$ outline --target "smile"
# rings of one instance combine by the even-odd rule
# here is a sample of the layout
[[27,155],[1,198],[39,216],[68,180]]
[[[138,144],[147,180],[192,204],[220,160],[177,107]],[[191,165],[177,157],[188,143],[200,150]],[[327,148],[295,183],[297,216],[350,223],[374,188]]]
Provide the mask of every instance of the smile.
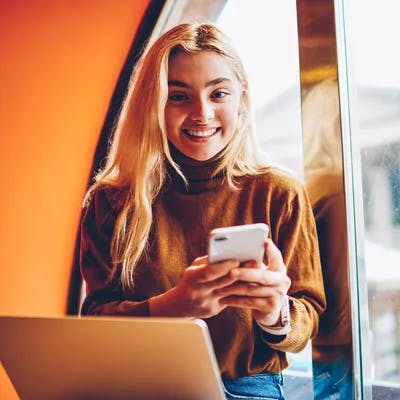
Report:
[[191,137],[198,138],[207,138],[212,136],[218,132],[219,130],[220,132],[220,128],[211,128],[213,129],[201,130],[183,129],[183,132],[187,135]]

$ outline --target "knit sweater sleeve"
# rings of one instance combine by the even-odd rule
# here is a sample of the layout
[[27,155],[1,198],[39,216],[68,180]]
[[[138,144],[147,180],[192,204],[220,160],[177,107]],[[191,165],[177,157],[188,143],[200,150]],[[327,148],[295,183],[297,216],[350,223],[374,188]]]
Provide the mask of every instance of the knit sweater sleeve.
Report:
[[316,336],[318,330],[319,316],[325,309],[326,303],[319,255],[318,240],[314,217],[308,196],[302,185],[298,184],[290,194],[277,215],[274,232],[272,232],[273,240],[281,251],[291,283],[288,293],[290,301],[291,330],[287,335],[275,337],[263,332],[263,338],[271,348],[285,352],[300,352],[306,345],[308,340]]
[[105,189],[101,189],[95,191],[82,219],[81,230],[80,264],[81,272],[86,284],[86,297],[82,305],[81,310],[81,315],[118,315],[145,316],[149,315],[148,301],[144,299],[136,301],[126,298],[119,284],[115,283],[115,279],[111,280],[112,272],[112,261],[110,251],[111,240],[116,220],[116,213],[114,209],[111,205]]

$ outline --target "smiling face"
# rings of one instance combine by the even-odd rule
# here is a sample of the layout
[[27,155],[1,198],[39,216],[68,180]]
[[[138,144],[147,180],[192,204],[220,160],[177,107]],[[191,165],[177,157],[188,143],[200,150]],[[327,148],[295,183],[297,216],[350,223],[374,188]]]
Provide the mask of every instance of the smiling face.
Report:
[[182,51],[173,55],[169,62],[168,85],[169,89],[168,98],[165,110],[165,116],[167,135],[172,144],[187,156],[199,161],[204,161],[210,159],[224,148],[233,137],[237,124],[241,92],[241,86],[228,60],[212,51],[204,51],[194,54],[190,54]]

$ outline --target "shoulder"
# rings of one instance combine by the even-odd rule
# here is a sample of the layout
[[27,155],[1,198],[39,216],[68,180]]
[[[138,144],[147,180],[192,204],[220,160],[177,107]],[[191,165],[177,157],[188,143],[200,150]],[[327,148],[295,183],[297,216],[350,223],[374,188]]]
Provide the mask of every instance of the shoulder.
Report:
[[103,188],[104,193],[103,195],[107,200],[110,206],[114,212],[119,213],[123,207],[125,202],[128,195],[128,189],[126,186],[122,187],[118,186],[107,186]]
[[257,205],[264,204],[269,213],[277,218],[290,218],[295,215],[301,214],[305,210],[308,214],[311,209],[310,201],[303,182],[292,174],[280,168],[274,167],[266,168],[261,174],[246,175],[244,184],[242,187],[248,197],[252,199]]
[[127,190],[111,186],[99,186],[92,191],[86,202],[85,209],[82,216],[81,226],[83,235],[100,231],[105,232],[112,233],[116,219],[123,206]]
[[105,212],[109,211],[118,214],[122,209],[126,199],[128,192],[127,187],[114,186],[110,185],[103,185],[94,189],[89,198],[86,205],[89,208],[94,208],[97,212],[101,211]]
[[296,195],[304,193],[304,185],[299,179],[289,172],[283,169],[276,167],[267,167],[260,174],[247,175],[245,178],[246,185],[254,186],[261,190],[267,191],[272,194],[290,197],[295,197]]

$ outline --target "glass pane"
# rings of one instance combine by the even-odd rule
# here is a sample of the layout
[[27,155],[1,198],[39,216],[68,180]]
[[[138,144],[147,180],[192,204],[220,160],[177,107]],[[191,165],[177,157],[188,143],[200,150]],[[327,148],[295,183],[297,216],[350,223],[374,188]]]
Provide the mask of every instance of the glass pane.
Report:
[[[369,326],[369,347],[371,352],[372,372],[372,381],[376,386],[399,387],[400,377],[400,72],[400,52],[398,51],[400,4],[397,0],[350,0],[345,16],[349,27],[349,61],[352,65],[353,81],[355,88],[355,109],[353,113],[354,123],[357,127],[357,139],[361,148],[361,163],[365,242],[365,262],[368,292]],[[375,389],[373,398],[381,398]]]

